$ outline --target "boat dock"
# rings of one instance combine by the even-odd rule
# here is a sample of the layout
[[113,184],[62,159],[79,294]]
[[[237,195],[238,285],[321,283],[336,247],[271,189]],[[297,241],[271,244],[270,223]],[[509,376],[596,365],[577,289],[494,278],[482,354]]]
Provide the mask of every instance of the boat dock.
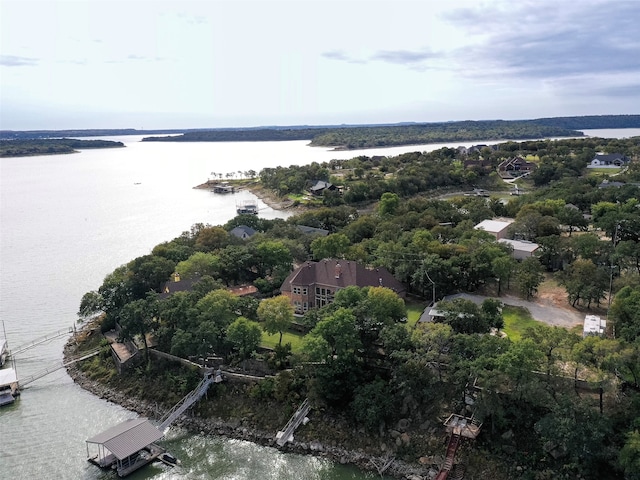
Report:
[[236,204],[236,210],[238,214],[258,214],[258,205],[256,200],[246,200]]
[[[87,461],[103,469],[115,469],[119,477],[124,477],[145,466],[157,460],[173,466],[177,463],[176,459],[166,453],[165,449],[155,443],[162,438],[171,424],[190,407],[205,395],[210,385],[222,382],[222,375],[219,369],[216,373],[208,372],[198,386],[167,412],[157,427],[145,418],[130,419],[120,423],[97,435],[86,440],[87,448]],[[91,450],[97,452],[92,454]]]
[[[165,453],[165,449],[155,444],[156,441],[163,437],[163,433],[145,418],[127,420],[87,440],[87,451],[88,461],[101,468],[114,469],[120,477],[124,477],[152,462]],[[97,453],[93,455],[90,454],[90,448],[97,447]]]
[[13,403],[16,397],[20,394],[16,370],[12,368],[8,368],[0,370],[0,406],[7,405]]
[[217,183],[213,185],[212,190],[215,193],[223,194],[228,193],[235,193],[235,187],[225,182],[223,183]]

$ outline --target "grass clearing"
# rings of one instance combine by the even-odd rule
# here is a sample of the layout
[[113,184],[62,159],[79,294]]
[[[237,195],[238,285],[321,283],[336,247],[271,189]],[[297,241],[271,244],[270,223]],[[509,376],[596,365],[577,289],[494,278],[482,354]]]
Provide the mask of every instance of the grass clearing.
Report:
[[[284,345],[290,343],[292,347],[292,352],[295,353],[301,352],[303,340],[302,342],[303,335],[290,332],[286,332],[283,334],[282,343]],[[263,331],[261,338],[260,347],[273,348],[278,344],[280,336],[279,333],[273,334],[269,334]]]
[[418,321],[427,304],[423,302],[406,302],[407,316],[408,321],[407,322],[407,326],[409,329],[413,329]]
[[516,341],[520,340],[525,330],[530,327],[544,324],[541,322],[534,320],[529,311],[523,307],[505,305],[502,310],[504,322],[504,326],[503,330],[511,340]]

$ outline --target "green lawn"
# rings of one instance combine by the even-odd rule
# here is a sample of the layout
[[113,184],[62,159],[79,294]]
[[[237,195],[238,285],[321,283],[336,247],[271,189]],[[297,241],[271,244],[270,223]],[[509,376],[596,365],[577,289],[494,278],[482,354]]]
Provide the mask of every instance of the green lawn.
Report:
[[418,321],[427,304],[423,302],[417,303],[410,302],[406,302],[407,316],[408,321],[407,322],[407,326],[409,329],[413,329]]
[[531,315],[527,309],[523,307],[505,305],[502,310],[505,325],[503,329],[510,339],[514,341],[520,340],[522,334],[527,328],[542,324],[542,322],[537,321],[532,318]]
[[[282,344],[291,343],[293,353],[300,353],[302,346],[302,341],[303,335],[290,332],[284,332],[282,340]],[[271,335],[263,331],[261,339],[260,347],[273,348],[278,344],[279,338],[279,334],[275,334]]]

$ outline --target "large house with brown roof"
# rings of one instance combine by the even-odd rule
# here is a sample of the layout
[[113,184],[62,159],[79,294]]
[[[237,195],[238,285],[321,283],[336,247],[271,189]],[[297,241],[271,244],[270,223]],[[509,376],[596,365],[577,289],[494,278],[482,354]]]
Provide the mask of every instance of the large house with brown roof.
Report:
[[534,171],[537,167],[536,163],[530,162],[519,156],[505,160],[498,165],[498,174],[503,178],[515,178],[524,174]]
[[280,289],[282,294],[288,296],[296,314],[300,315],[313,308],[318,308],[333,302],[336,291],[349,286],[365,287],[370,286],[380,286],[388,288],[396,292],[399,296],[404,297],[406,293],[406,288],[387,271],[384,267],[380,267],[371,269],[352,261],[328,259],[317,262],[306,262],[289,275],[285,280]]

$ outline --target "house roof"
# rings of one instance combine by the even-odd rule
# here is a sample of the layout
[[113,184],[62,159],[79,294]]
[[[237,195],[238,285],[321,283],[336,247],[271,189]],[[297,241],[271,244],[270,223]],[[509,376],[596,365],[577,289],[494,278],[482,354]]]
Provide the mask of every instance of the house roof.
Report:
[[311,187],[310,191],[318,191],[329,188],[333,187],[334,186],[330,183],[326,181],[318,180],[315,185]]
[[5,368],[0,370],[0,387],[7,386],[17,382],[17,375],[15,369],[11,368]]
[[483,220],[473,228],[486,231],[490,233],[497,233],[502,231],[510,225],[514,220]]
[[87,443],[101,444],[120,460],[124,459],[163,437],[163,433],[145,418],[136,418],[127,420],[87,440]]
[[246,236],[250,237],[257,233],[258,232],[254,229],[248,226],[244,225],[238,225],[229,232],[231,234],[239,238],[243,238]]
[[537,243],[526,241],[515,240],[505,239],[500,239],[499,242],[511,245],[514,250],[526,252],[531,253],[535,252],[539,247]]
[[320,235],[325,236],[329,234],[329,231],[324,229],[318,228],[302,225],[297,225],[297,228],[301,231],[306,234],[316,234]]
[[201,280],[201,276],[198,275],[191,278],[180,278],[180,276],[174,276],[174,280],[167,281],[163,286],[160,294],[160,298],[164,298],[173,293],[184,291],[191,291],[196,283]]
[[392,289],[397,293],[402,293],[407,289],[383,267],[371,269],[352,261],[329,259],[325,259],[318,262],[306,262],[286,278],[281,288],[282,293],[291,291],[291,285],[323,285],[341,288],[349,286],[363,287],[368,286],[381,286]]
[[599,153],[595,155],[594,160],[605,161],[611,161],[618,160],[618,159],[626,162],[628,160],[626,156],[620,153],[604,154]]

